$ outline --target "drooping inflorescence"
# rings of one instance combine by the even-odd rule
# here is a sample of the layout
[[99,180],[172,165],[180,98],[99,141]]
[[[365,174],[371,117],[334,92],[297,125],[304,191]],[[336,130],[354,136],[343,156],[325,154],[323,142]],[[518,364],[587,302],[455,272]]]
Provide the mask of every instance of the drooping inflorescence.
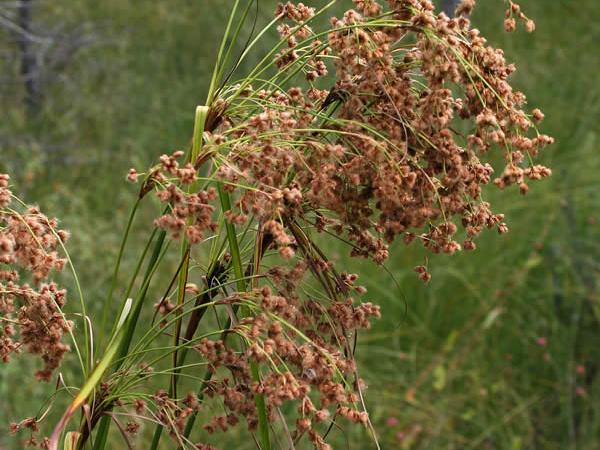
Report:
[[[288,3],[277,8],[276,13],[283,23],[277,28],[285,44],[274,61],[281,72],[303,72],[311,87],[271,88],[264,83],[254,90],[249,83],[224,89],[220,102],[226,105],[220,128],[210,131],[206,149],[218,155],[215,176],[237,194],[235,208],[227,216],[238,225],[252,218],[262,223],[280,222],[284,235],[287,216],[348,235],[355,256],[371,257],[380,264],[388,257],[388,246],[399,234],[408,243],[416,237],[434,253],[475,249],[474,238],[485,228],[497,228],[500,234],[508,229],[501,214],[495,213],[484,199],[482,187],[492,181],[501,189],[516,184],[524,195],[529,189],[528,182],[550,176],[551,170],[533,162],[541,149],[553,142],[551,137],[538,133],[535,124],[544,117],[539,109],[525,111],[525,96],[510,85],[509,78],[516,68],[506,61],[502,50],[491,48],[465,15],[452,19],[441,13],[436,15],[431,1],[390,1],[387,14],[376,1],[359,1],[339,19],[333,17],[326,43],[306,24],[315,13],[314,8]],[[318,89],[315,79],[328,73],[328,69],[314,70],[326,58],[334,64],[335,80],[328,89]],[[491,162],[496,152],[501,152],[506,166],[495,175]],[[510,11],[522,14],[512,1]],[[281,247],[290,247],[285,238]]]
[[[52,270],[59,271],[63,269],[66,260],[59,256],[60,247],[68,238],[68,233],[58,228],[56,219],[49,219],[35,207],[13,208],[12,194],[8,187],[9,177],[0,173],[0,360],[8,363],[11,354],[20,352],[24,348],[30,353],[38,355],[43,360],[44,368],[35,374],[39,380],[49,381],[53,372],[59,365],[65,353],[69,351],[69,346],[62,341],[72,324],[65,319],[62,309],[66,300],[66,291],[52,282],[43,284]],[[21,274],[30,274],[33,286],[20,282]]]

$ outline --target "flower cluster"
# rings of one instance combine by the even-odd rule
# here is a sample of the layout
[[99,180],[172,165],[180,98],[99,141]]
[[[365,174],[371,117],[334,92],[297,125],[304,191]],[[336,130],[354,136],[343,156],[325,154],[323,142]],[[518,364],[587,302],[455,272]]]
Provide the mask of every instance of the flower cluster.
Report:
[[[143,181],[141,195],[154,189],[166,211],[154,223],[175,238],[185,236],[192,245],[204,241],[207,231],[215,231],[214,212],[218,210],[229,224],[246,230],[239,235],[247,256],[255,233],[254,251],[245,274],[251,281],[237,279],[236,289],[226,285],[209,297],[216,310],[226,309],[230,324],[219,337],[187,342],[210,368],[202,395],[222,402],[225,411],[202,425],[209,434],[229,429],[244,421],[251,432],[262,422],[258,400],[264,400],[268,422],[283,420],[293,443],[305,436],[319,450],[331,448],[325,441],[326,427],[342,417],[359,424],[371,426],[360,395],[364,384],[358,374],[353,355],[353,339],[381,313],[376,305],[358,300],[365,290],[356,284],[357,275],[338,272],[311,236],[312,230],[343,238],[352,247],[351,255],[383,263],[388,257],[388,246],[398,237],[408,244],[416,240],[431,252],[451,254],[476,248],[475,239],[486,228],[502,234],[509,230],[503,218],[483,196],[487,184],[503,189],[516,185],[523,195],[529,191],[529,182],[551,176],[551,170],[533,161],[553,139],[538,132],[536,125],[545,117],[539,109],[525,110],[526,98],[508,82],[515,68],[472,27],[468,18],[476,1],[463,1],[454,19],[435,11],[431,0],[389,0],[386,8],[377,0],[354,0],[355,8],[332,20],[327,34],[312,31],[316,10],[300,3],[281,3],[275,11],[281,43],[273,63],[277,72],[270,81],[257,77],[219,88],[207,117],[199,159],[181,165],[182,152],[164,155]],[[154,395],[157,419],[178,436],[194,408],[162,392]],[[275,264],[261,271],[260,260],[270,248],[276,249]],[[515,16],[534,29],[516,3],[509,1],[509,19]],[[224,249],[217,262],[227,272],[235,260]],[[426,266],[416,266],[415,271],[424,283],[432,278]],[[166,301],[159,303],[159,312],[166,317],[176,310]],[[296,412],[284,418],[279,409],[294,402]],[[232,244],[231,226],[225,244],[242,259]],[[294,76],[304,74],[304,87],[295,86]],[[334,74],[333,82],[323,89],[327,72]],[[127,176],[133,182],[140,176],[133,168]],[[206,173],[204,187],[199,188],[199,172]],[[497,174],[492,162],[503,161]],[[209,186],[219,184],[218,193]]]
[[329,48],[318,39],[311,39],[309,47],[298,50],[299,41],[304,42],[312,35],[312,29],[305,23],[313,17],[315,13],[315,9],[300,3],[296,5],[290,2],[277,5],[275,13],[277,17],[288,20],[292,24],[284,23],[278,26],[278,30],[280,37],[286,41],[287,47],[280,51],[275,61],[276,66],[283,71],[299,59],[302,52],[306,60],[303,71],[307,80],[313,82],[318,78],[327,75],[328,71],[324,59],[329,53]]
[[[501,187],[519,183],[524,194],[527,190],[526,179],[538,179],[550,175],[550,169],[526,164],[553,140],[543,134],[529,139],[525,133],[535,125],[523,108],[526,96],[510,87],[508,77],[514,70],[514,66],[506,62],[502,51],[488,46],[477,30],[471,29],[468,18],[450,19],[443,14],[435,15],[430,0],[405,0],[389,2],[400,25],[384,29],[365,27],[351,33],[344,28],[367,20],[351,10],[332,24],[342,30],[331,33],[329,41],[336,55],[337,89],[344,92],[347,98],[338,114],[351,122],[345,130],[355,132],[357,123],[369,125],[368,135],[376,139],[375,132],[387,139],[375,147],[363,135],[349,139],[360,152],[336,170],[342,180],[349,178],[345,167],[352,167],[361,187],[372,195],[362,200],[365,211],[372,200],[380,212],[377,224],[389,243],[397,234],[423,228],[427,230],[419,236],[426,247],[436,252],[452,253],[462,248],[455,238],[457,228],[452,219],[455,215],[468,232],[464,246],[470,248],[474,236],[481,228],[471,226],[473,215],[489,206],[481,200],[482,186],[490,182],[493,169],[484,159],[491,148],[502,148],[507,165],[496,184]],[[409,29],[414,30],[415,46],[398,53],[397,46]],[[489,214],[484,223],[489,226],[499,225],[502,216]],[[464,139],[457,127],[470,129]],[[422,78],[417,81],[412,74],[418,70]],[[541,118],[541,113],[534,109],[533,118]]]
[[[235,320],[218,339],[203,338],[192,347],[208,365],[209,378],[201,393],[202,397],[222,402],[223,413],[209,418],[203,422],[202,429],[210,435],[227,431],[244,421],[249,431],[256,431],[259,421],[255,398],[263,397],[267,410],[267,419],[275,425],[282,419],[280,408],[287,408],[288,403],[296,403],[295,413],[285,419],[293,441],[306,437],[316,449],[327,450],[331,448],[325,441],[323,434],[333,421],[343,418],[354,423],[367,424],[369,419],[359,398],[360,390],[366,387],[358,375],[353,354],[353,339],[358,330],[369,328],[371,320],[380,317],[379,307],[369,302],[360,302],[356,297],[365,293],[365,289],[357,284],[357,274],[336,274],[330,264],[311,255],[312,262],[326,276],[331,278],[340,297],[328,303],[300,295],[300,286],[307,278],[311,266],[300,259],[292,267],[274,266],[264,274],[272,287],[265,286],[246,292],[236,292],[219,300],[217,304],[235,310],[247,310],[245,317]],[[133,406],[139,417],[147,417],[164,425],[175,439],[181,435],[190,416],[201,410],[201,400],[191,393],[180,399],[170,397],[164,389],[151,395],[151,403],[139,400],[126,407]],[[253,365],[261,374],[258,379],[253,372]],[[213,448],[205,444],[196,444],[197,448]],[[299,241],[299,251],[306,252]]]
[[44,449],[49,449],[49,439],[46,437],[42,438],[40,442],[35,436],[35,432],[36,434],[39,430],[39,426],[38,421],[35,417],[29,417],[24,419],[19,422],[11,422],[9,425],[9,429],[11,434],[15,434],[21,430],[29,430],[31,434],[23,443],[26,447],[34,447]]
[[516,3],[511,0],[508,1],[509,6],[506,11],[506,17],[504,23],[504,27],[507,32],[513,32],[516,28],[516,19],[519,19],[524,25],[527,31],[531,33],[535,30],[535,22],[526,16],[522,11],[520,5]]
[[[41,356],[45,367],[35,374],[39,380],[49,381],[53,372],[59,365],[69,346],[62,342],[64,334],[70,329],[71,323],[66,320],[62,312],[66,299],[66,291],[61,289],[54,283],[42,283],[52,270],[61,271],[66,261],[58,255],[59,249],[68,238],[68,233],[57,228],[57,220],[48,218],[36,208],[30,207],[21,213],[11,207],[12,194],[8,188],[8,175],[0,175],[0,359],[5,362],[9,361],[10,355],[24,348],[30,353]],[[34,286],[19,282],[22,272],[30,273]]]
[[[246,350],[238,351],[225,339],[215,340],[203,339],[195,348],[210,364],[211,371],[222,376],[214,378],[206,389],[206,396],[221,398],[227,410],[227,415],[214,417],[204,428],[210,433],[220,430],[224,431],[237,424],[240,418],[244,418],[250,431],[256,429],[258,421],[254,398],[258,395],[265,397],[270,422],[279,420],[277,409],[291,400],[297,404],[295,427],[292,433],[294,440],[306,435],[317,449],[329,449],[314,425],[330,421],[335,414],[357,423],[366,423],[369,415],[358,406],[359,398],[356,390],[363,386],[363,381],[356,377],[356,369],[348,339],[358,329],[370,327],[370,319],[380,316],[379,308],[371,303],[357,303],[350,297],[327,306],[313,299],[300,299],[293,288],[302,278],[305,267],[300,266],[282,275],[277,269],[268,276],[281,288],[277,293],[266,287],[244,294],[237,294],[227,301],[253,307],[254,314],[239,321],[232,331],[242,339]],[[261,366],[266,374],[258,381],[251,374],[252,362]]]
[[[154,222],[156,226],[169,232],[172,238],[179,238],[184,234],[191,244],[200,243],[205,237],[206,232],[216,230],[216,224],[212,218],[214,207],[210,202],[216,200],[216,191],[212,188],[190,192],[188,188],[197,181],[196,168],[190,163],[185,163],[182,168],[178,160],[185,154],[181,151],[176,151],[169,155],[161,155],[160,164],[151,171],[149,176],[142,188],[142,193],[156,186],[156,194],[161,203],[167,205],[166,212]],[[132,168],[128,175],[128,179],[133,182],[137,181],[137,172]]]
[[[312,31],[303,24],[313,11],[289,3],[278,8],[278,16],[295,24],[282,24],[279,29],[282,36],[302,35],[304,46],[288,41],[288,46],[298,51],[297,64],[277,65],[284,71],[311,64],[313,43],[334,61],[336,82],[330,90],[290,88],[286,91],[265,88],[255,91],[247,85],[234,101],[259,105],[248,115],[239,115],[240,108],[225,108],[223,125],[210,135],[207,145],[211,152],[223,151],[216,176],[228,184],[230,192],[240,192],[235,211],[227,212],[233,223],[242,223],[253,217],[262,223],[278,220],[282,228],[288,216],[340,233],[345,231],[353,244],[353,256],[371,257],[381,264],[388,256],[387,246],[400,234],[410,243],[415,235],[432,252],[453,253],[461,249],[475,249],[474,238],[485,227],[497,227],[501,233],[508,229],[501,214],[494,214],[483,198],[483,186],[493,181],[500,189],[517,184],[521,193],[528,193],[528,182],[550,176],[551,170],[532,162],[542,148],[554,142],[551,137],[538,133],[534,125],[544,118],[540,110],[524,111],[525,95],[513,89],[508,80],[516,67],[506,62],[502,50],[492,48],[464,16],[450,19],[443,13],[436,15],[430,0],[394,0],[389,2],[391,18],[384,27],[369,16],[383,10],[376,1],[356,1],[357,10],[348,10],[341,19],[333,18],[326,48],[319,39],[309,40]],[[490,151],[501,150],[507,165],[494,179]],[[290,243],[283,237],[282,254],[291,256]],[[522,14],[517,5],[511,2],[510,12]],[[409,33],[415,45],[404,45]],[[333,114],[324,116],[326,109],[334,107]]]

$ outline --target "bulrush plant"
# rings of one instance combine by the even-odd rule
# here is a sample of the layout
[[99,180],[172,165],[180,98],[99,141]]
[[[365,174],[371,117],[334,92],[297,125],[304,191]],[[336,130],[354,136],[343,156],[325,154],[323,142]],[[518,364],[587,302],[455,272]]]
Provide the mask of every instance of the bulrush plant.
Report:
[[[553,141],[535,128],[544,115],[538,109],[525,110],[525,96],[508,83],[516,67],[506,62],[502,50],[492,48],[467,19],[475,1],[461,3],[455,19],[436,13],[430,0],[391,0],[385,5],[372,0],[358,0],[340,17],[332,17],[324,31],[315,29],[336,1],[318,9],[301,4],[279,4],[274,19],[247,41],[242,53],[234,59],[234,49],[256,4],[234,1],[204,105],[197,108],[191,148],[161,156],[156,165],[145,171],[131,170],[126,177],[140,188],[126,229],[104,308],[122,304],[109,336],[92,358],[93,331],[78,345],[79,336],[72,335],[84,378],[65,382],[82,387],[74,395],[49,439],[35,438],[40,416],[13,425],[13,431],[30,428],[29,444],[55,450],[59,448],[104,450],[110,438],[125,440],[119,448],[131,448],[142,423],[155,429],[145,448],[212,449],[221,432],[247,432],[258,449],[330,448],[330,430],[352,423],[366,428],[379,449],[375,430],[369,417],[354,352],[359,333],[381,315],[379,307],[369,302],[356,274],[348,273],[329,259],[319,234],[345,243],[351,256],[385,264],[393,240],[417,241],[435,254],[474,250],[476,237],[485,229],[508,232],[504,219],[484,198],[483,186],[493,183],[503,190],[514,184],[525,195],[530,181],[550,176],[550,170],[533,162],[541,149]],[[66,262],[58,256],[68,236],[36,209],[13,210],[7,177],[0,178],[0,256],[2,264],[32,272],[33,286],[21,285],[12,269],[0,271],[1,355],[4,360],[22,348],[41,356],[45,364],[37,377],[49,381],[68,347],[63,336],[75,329],[62,313],[65,292],[46,280],[50,269],[61,269]],[[120,287],[118,273],[141,202],[153,202],[161,207],[128,285]],[[279,33],[279,41],[242,80],[232,81],[236,68],[266,35]],[[535,27],[515,3],[507,2],[507,30],[517,18],[531,31]],[[431,277],[426,266],[414,268],[425,282]],[[490,162],[499,160],[504,159],[496,177]]]

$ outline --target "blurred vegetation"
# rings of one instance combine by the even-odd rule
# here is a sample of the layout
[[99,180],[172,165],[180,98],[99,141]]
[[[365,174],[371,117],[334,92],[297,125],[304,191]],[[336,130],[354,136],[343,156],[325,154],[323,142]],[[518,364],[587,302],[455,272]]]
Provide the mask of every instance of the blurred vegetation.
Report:
[[[419,249],[397,244],[386,270],[355,261],[343,262],[360,272],[373,300],[382,305],[383,318],[358,341],[363,376],[369,384],[368,402],[384,448],[417,449],[586,449],[600,449],[600,230],[598,226],[600,202],[600,125],[600,52],[600,4],[595,0],[521,1],[522,7],[537,23],[536,34],[505,34],[502,28],[502,2],[481,2],[473,20],[493,45],[501,47],[518,68],[514,83],[528,95],[530,105],[538,106],[547,114],[541,130],[555,137],[558,143],[546,151],[544,162],[555,170],[551,181],[535,184],[526,198],[518,194],[498,196],[489,188],[497,210],[505,212],[512,232],[500,239],[480,239],[477,252],[454,256],[428,256],[433,279],[427,286],[419,282],[411,269],[428,257]],[[3,114],[0,123],[0,170],[10,172],[21,195],[62,219],[63,225],[74,232],[70,250],[95,321],[94,301],[105,294],[111,266],[135,191],[123,180],[129,166],[144,167],[162,153],[188,145],[195,106],[203,102],[212,61],[228,11],[229,0],[188,0],[166,1],[132,0],[36,0],[33,21],[43,35],[44,30],[78,30],[94,37],[55,72],[44,77],[39,106],[33,112],[24,106],[23,84],[16,65],[14,35],[1,32],[0,93]],[[0,424],[37,413],[51,386],[23,382],[34,369],[26,357],[0,368]],[[341,448],[370,448],[367,435],[351,429],[334,431]],[[22,448],[2,425],[0,448]],[[275,2],[261,0],[258,22],[268,21]],[[252,448],[252,444],[228,436],[223,448]],[[345,250],[330,243],[330,253],[339,260],[345,259]],[[250,58],[238,73],[253,65]],[[125,275],[134,257],[122,267]]]

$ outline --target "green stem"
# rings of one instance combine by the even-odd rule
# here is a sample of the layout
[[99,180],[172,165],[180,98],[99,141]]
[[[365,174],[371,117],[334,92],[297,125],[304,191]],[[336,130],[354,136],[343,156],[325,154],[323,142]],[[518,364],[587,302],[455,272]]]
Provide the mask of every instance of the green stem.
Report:
[[96,348],[101,348],[101,344],[104,338],[108,317],[108,313],[111,308],[113,295],[116,287],[118,275],[121,264],[125,246],[129,236],[132,225],[140,203],[140,199],[138,197],[130,214],[128,221],[121,243],[115,267],[113,272],[111,284],[103,309],[103,313],[102,324],[100,332],[100,339]]
[[[198,158],[202,148],[204,131],[209,109],[207,106],[197,106],[195,113],[191,152],[189,156],[193,165]],[[185,301],[185,291],[188,279],[189,264],[191,255],[190,242],[184,237],[181,244],[181,251],[182,267],[179,274],[177,298],[177,307],[182,309]],[[182,319],[179,319],[176,324],[176,328],[173,339],[175,350],[173,354],[173,371],[172,380],[169,393],[170,397],[176,397],[177,389],[177,378],[179,371],[177,370],[178,362],[178,354],[177,350],[181,333],[182,323]],[[187,188],[188,194],[196,189],[195,183]],[[188,225],[191,225],[192,218],[187,218]]]
[[[130,296],[142,267],[152,243],[157,233],[157,228],[154,228],[147,242],[141,255],[138,259],[133,275],[132,275],[125,293],[122,297],[123,299],[122,303],[121,310],[125,304],[127,300]],[[116,331],[116,322],[114,322],[112,330],[109,336],[109,342],[112,341]]]
[[[191,154],[189,155],[191,163],[194,164],[201,152],[206,121],[209,110],[209,106],[201,105],[196,108],[192,141]],[[177,307],[182,308],[185,300],[185,291],[188,275],[190,256],[190,245],[186,238],[182,239],[181,256],[183,260],[182,268],[179,275],[177,302]],[[178,319],[173,339],[175,351],[173,353],[173,372],[169,389],[169,397],[176,396],[179,371],[178,367],[184,364],[187,352],[182,352],[181,358],[178,358],[178,348],[181,331],[182,319]],[[158,448],[164,426],[157,423],[153,436],[150,449],[155,450]],[[195,187],[191,186],[188,190],[188,193]]]
[[[237,281],[237,288],[239,292],[245,292],[247,288],[245,279],[237,237],[234,225],[225,219],[226,230],[235,274]],[[255,395],[255,403],[258,414],[258,421],[260,438],[262,450],[271,450],[268,421],[265,399],[263,395]],[[218,184],[218,191],[223,212],[231,210],[231,201],[229,195],[223,188],[222,184]],[[260,375],[258,365],[255,361],[250,361],[250,368],[252,377],[255,382],[260,382]]]
[[[120,344],[117,360],[121,361],[114,370],[118,370],[124,356],[128,352],[144,301],[149,287],[150,281],[156,269],[157,264],[161,258],[161,254],[164,255],[163,249],[166,233],[164,230],[159,233],[159,236],[155,244],[152,255],[148,264],[141,290],[137,297],[134,311],[128,319],[124,335]],[[105,447],[111,422],[110,416],[106,415],[101,419],[92,450],[103,450]]]
[[[260,261],[270,242],[270,240],[265,240],[261,233],[257,238],[253,263],[248,266],[246,270],[246,274],[252,274],[253,271],[256,271],[260,264]],[[204,397],[204,390],[208,384],[214,373],[214,370],[209,367],[206,371],[201,385],[197,394],[199,400],[202,401]],[[183,435],[183,439],[188,439],[190,435],[198,413],[195,411],[188,419]],[[232,321],[232,317],[230,316],[221,334],[220,339],[224,341],[231,328]],[[238,305],[237,304],[233,306],[233,317],[237,314]],[[184,450],[181,447],[177,450]]]
[[231,27],[239,5],[239,0],[236,0],[231,12],[229,18],[221,43],[216,62],[212,76],[207,97],[207,103],[208,105],[212,104],[217,85],[219,82],[219,74],[222,73],[221,66],[225,63],[224,58],[224,53],[226,44],[230,33]]

